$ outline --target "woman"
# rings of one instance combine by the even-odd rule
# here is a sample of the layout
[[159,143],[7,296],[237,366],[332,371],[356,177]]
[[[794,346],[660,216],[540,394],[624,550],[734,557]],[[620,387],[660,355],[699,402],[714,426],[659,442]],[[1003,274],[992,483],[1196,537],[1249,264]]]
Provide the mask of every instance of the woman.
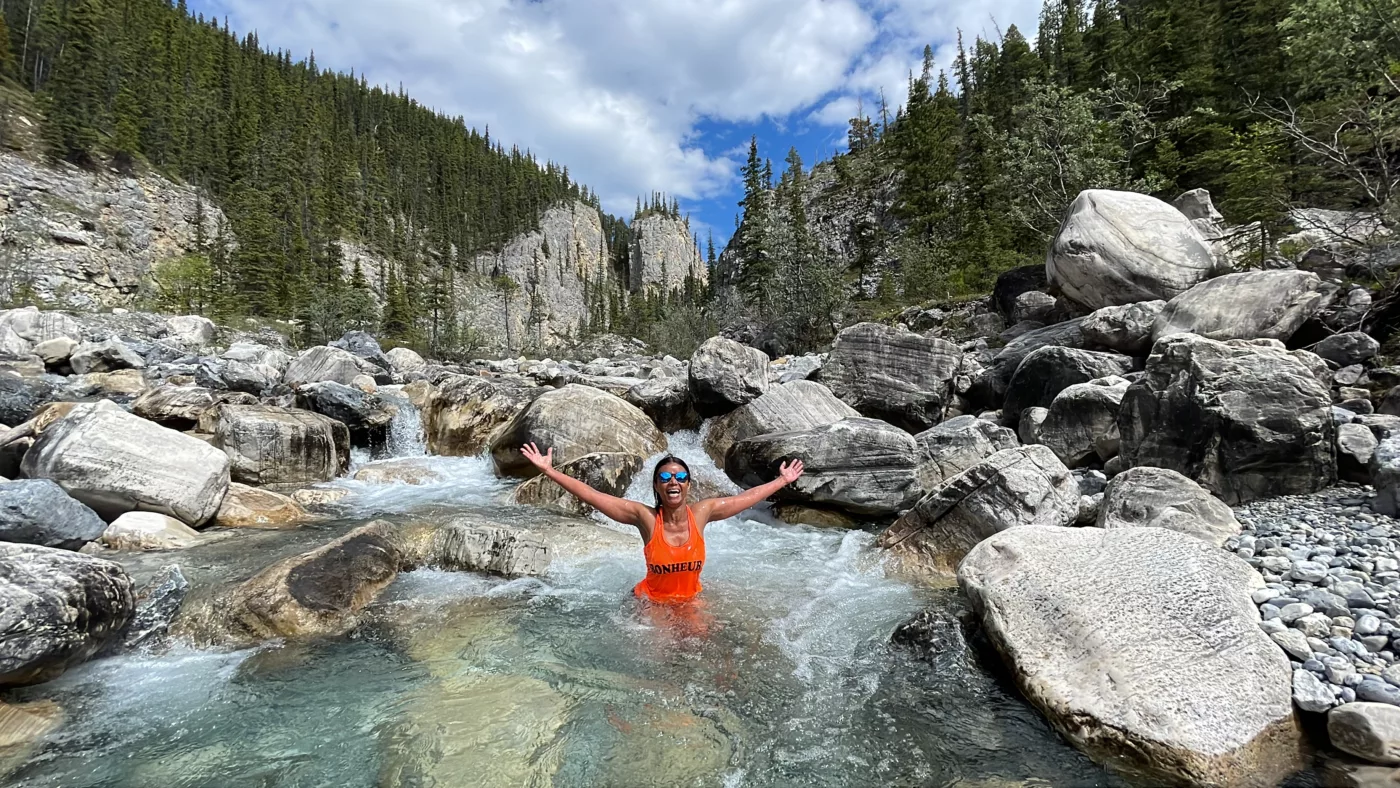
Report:
[[548,477],[573,495],[615,521],[636,526],[644,540],[647,575],[634,589],[635,595],[658,602],[681,602],[691,599],[703,589],[699,580],[705,557],[703,530],[708,523],[734,516],[765,499],[784,486],[797,480],[803,474],[803,462],[795,460],[781,465],[779,478],[734,496],[706,499],[687,506],[691,480],[688,465],[678,457],[663,457],[653,469],[652,484],[657,503],[655,507],[605,494],[553,468],[553,449],[543,455],[533,442],[522,447],[523,455]]

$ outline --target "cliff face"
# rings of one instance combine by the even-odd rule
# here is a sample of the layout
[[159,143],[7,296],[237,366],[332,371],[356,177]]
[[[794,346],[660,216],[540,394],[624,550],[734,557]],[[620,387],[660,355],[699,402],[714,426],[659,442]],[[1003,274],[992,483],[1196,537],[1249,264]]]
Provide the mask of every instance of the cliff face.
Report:
[[130,178],[108,173],[90,173],[68,165],[47,166],[7,152],[0,154],[0,298],[31,296],[53,305],[82,310],[132,305],[141,293],[155,264],[196,251],[197,226],[202,220],[205,237],[212,240],[223,214],[209,202],[200,206],[196,190],[151,174]]
[[652,214],[636,219],[631,226],[632,241],[630,249],[628,287],[633,293],[647,289],[673,290],[683,288],[688,277],[692,277],[701,284],[708,282],[708,269],[684,220],[661,214]]

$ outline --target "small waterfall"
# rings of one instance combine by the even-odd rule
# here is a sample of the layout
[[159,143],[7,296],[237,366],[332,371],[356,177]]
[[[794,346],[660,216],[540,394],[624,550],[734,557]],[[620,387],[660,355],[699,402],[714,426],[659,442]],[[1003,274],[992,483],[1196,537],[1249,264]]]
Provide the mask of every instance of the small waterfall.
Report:
[[403,393],[400,386],[386,386],[379,389],[380,397],[397,407],[397,415],[390,424],[386,441],[382,452],[376,452],[377,456],[397,458],[428,456],[420,411]]

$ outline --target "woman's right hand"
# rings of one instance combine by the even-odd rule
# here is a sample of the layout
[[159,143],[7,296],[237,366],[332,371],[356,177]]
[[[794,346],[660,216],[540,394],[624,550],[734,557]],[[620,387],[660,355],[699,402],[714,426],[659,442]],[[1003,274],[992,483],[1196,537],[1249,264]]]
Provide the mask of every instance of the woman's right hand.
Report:
[[549,449],[547,453],[541,453],[535,443],[532,442],[521,447],[521,451],[528,461],[541,470],[547,470],[552,468],[553,458],[553,448]]

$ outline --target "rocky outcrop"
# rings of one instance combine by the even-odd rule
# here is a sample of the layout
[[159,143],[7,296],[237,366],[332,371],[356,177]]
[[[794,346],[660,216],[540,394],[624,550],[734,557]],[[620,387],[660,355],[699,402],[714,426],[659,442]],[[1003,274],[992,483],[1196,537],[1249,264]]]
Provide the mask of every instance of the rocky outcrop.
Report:
[[422,419],[427,448],[433,454],[449,456],[476,456],[488,447],[497,430],[513,419],[543,390],[505,381],[496,381],[474,376],[454,376],[445,381],[431,393],[422,411]]
[[555,465],[564,464],[588,454],[599,452],[620,452],[644,458],[665,450],[666,440],[641,410],[623,400],[596,389],[578,385],[570,385],[540,395],[497,433],[491,444],[492,459],[501,474],[528,477],[536,475],[539,471],[520,454],[521,445],[534,441],[542,451],[553,450]]
[[0,154],[0,217],[7,228],[7,241],[0,257],[5,274],[0,284],[0,295],[10,301],[23,291],[45,302],[85,310],[131,305],[149,283],[152,268],[161,262],[197,252],[197,238],[215,238],[223,218],[217,206],[201,200],[195,188],[172,183],[152,171],[138,177],[118,177],[106,172],[93,172],[63,164],[48,167],[5,151]]
[[151,511],[167,514],[195,527],[204,524],[214,516],[229,484],[229,459],[223,452],[198,439],[170,430],[125,412],[108,401],[77,406],[67,415],[47,427],[25,455],[21,467],[27,477],[51,479],[107,520],[129,511]]
[[1057,396],[1068,387],[1097,379],[1124,375],[1133,370],[1133,360],[1127,356],[1065,347],[1047,346],[1039,348],[1027,355],[1018,367],[1010,380],[1002,407],[1003,419],[1006,423],[1017,424],[1022,410],[1032,407],[1050,407]]
[[1005,529],[1034,525],[1064,526],[1074,523],[1079,514],[1080,488],[1072,473],[1044,446],[1026,446],[999,451],[926,495],[880,537],[880,545],[894,552],[905,566],[913,570],[937,574],[951,574],[967,552],[984,539]]
[[1302,324],[1330,301],[1336,290],[1335,286],[1321,281],[1315,273],[1295,270],[1264,270],[1227,274],[1200,284],[1169,300],[1153,324],[1153,341],[1172,334],[1187,332],[1218,340],[1263,338],[1287,341]]
[[698,412],[703,416],[715,416],[724,414],[761,396],[768,389],[767,356],[761,351],[741,344],[725,337],[712,337],[704,342],[691,356],[689,368],[689,379],[693,401]]
[[958,571],[959,582],[982,619],[984,630],[1026,696],[1067,740],[1107,767],[1156,785],[1272,786],[1303,765],[1301,734],[1292,708],[1291,674],[1287,658],[1262,630],[1249,592],[1262,585],[1258,575],[1241,560],[1191,537],[1156,528],[1118,529],[1029,527],[1005,530],[972,549]]
[[71,497],[56,483],[47,479],[21,479],[0,484],[0,541],[33,544],[47,547],[76,550],[101,536],[107,525],[90,508]]
[[1120,437],[1117,422],[1121,404],[1129,385],[1126,379],[1111,376],[1069,386],[1057,394],[1035,429],[1037,442],[1049,447],[1068,468],[1077,468],[1094,461],[1105,462],[1119,454]]
[[660,213],[650,213],[633,221],[631,225],[631,245],[629,253],[628,289],[635,293],[648,289],[670,291],[683,289],[689,280],[695,287],[704,287],[708,282],[708,269],[685,220]]
[[850,418],[805,430],[766,434],[734,442],[728,451],[723,465],[727,475],[741,486],[754,487],[774,479],[782,462],[801,457],[805,466],[804,476],[775,493],[774,500],[828,507],[860,515],[890,515],[911,505],[920,492],[916,476],[918,461],[916,441],[908,433],[883,422],[865,418]]
[[1144,194],[1102,190],[1082,191],[1068,209],[1046,258],[1049,285],[1087,310],[1146,301],[1171,299],[1220,272],[1220,266],[1211,249],[1188,219],[1173,206]]
[[944,411],[952,395],[952,379],[961,371],[962,355],[957,346],[945,340],[929,338],[875,323],[861,323],[842,330],[838,335],[822,371],[822,380],[834,394],[863,415],[887,421],[915,433],[930,428],[943,420]]
[[[616,452],[587,454],[556,467],[561,473],[584,482],[594,489],[612,496],[622,497],[633,479],[642,468],[644,458],[637,455]],[[552,508],[581,516],[589,516],[595,510],[541,474],[517,486],[513,496],[516,503]]]
[[0,687],[31,684],[50,680],[62,674],[65,670],[94,656],[118,637],[134,613],[132,582],[120,565],[77,553],[38,546],[0,542]]
[[1184,533],[1216,546],[1223,545],[1227,539],[1240,533],[1240,525],[1230,507],[1193,481],[1174,471],[1162,468],[1138,467],[1128,469],[1112,478],[1105,488],[1096,523],[1100,528],[1154,527]]
[[1159,340],[1148,360],[1145,375],[1128,389],[1120,411],[1121,455],[1127,467],[1143,465],[1176,470],[1231,504],[1269,496],[1310,492],[1329,486],[1336,476],[1330,390],[1319,379],[1320,359],[1309,353],[1235,341],[1226,344],[1187,333]]
[[730,447],[737,441],[770,433],[805,430],[860,415],[857,411],[837,398],[822,384],[806,380],[798,380],[770,387],[766,393],[729,413],[711,420],[704,436],[704,448],[717,464],[722,464]]
[[333,479],[349,465],[349,432],[344,424],[319,414],[297,409],[255,405],[220,405],[216,412],[217,423],[212,444],[228,455],[231,478],[235,481],[256,486],[275,484],[306,484]]

